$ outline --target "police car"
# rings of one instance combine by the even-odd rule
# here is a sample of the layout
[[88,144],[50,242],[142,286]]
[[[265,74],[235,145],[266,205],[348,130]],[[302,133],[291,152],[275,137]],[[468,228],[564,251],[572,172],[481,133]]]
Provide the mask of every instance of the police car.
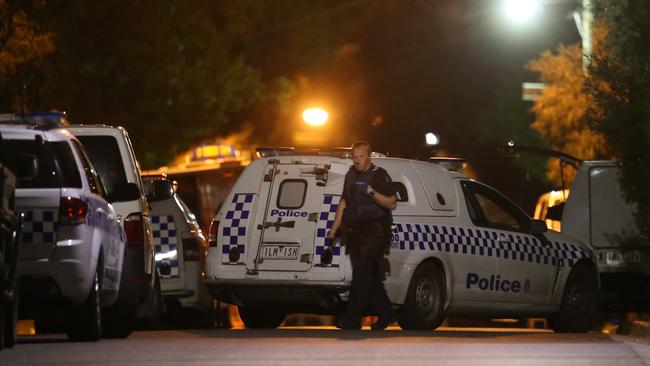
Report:
[[[196,217],[174,190],[173,183],[164,175],[142,176],[147,199],[150,203],[156,266],[160,275],[161,291],[166,303],[167,314],[176,320],[189,322],[193,325],[209,325],[212,301],[201,282],[205,258],[207,251],[207,240],[197,221]],[[195,312],[187,319],[183,319],[183,310],[198,310],[199,314]]]
[[[51,315],[63,314],[69,339],[91,341],[102,337],[124,337],[130,335],[135,312],[132,272],[123,270],[125,245],[124,235],[112,206],[108,201],[102,184],[79,141],[68,131],[59,127],[62,116],[55,115],[2,116],[0,130],[4,139],[2,152],[8,165],[16,173],[15,207],[23,216],[23,230],[20,238],[19,269],[21,292],[21,313],[34,319],[47,312]],[[112,197],[112,201],[128,199],[127,195]]]
[[[397,206],[393,213],[393,226],[389,259],[391,270],[385,283],[388,294],[398,313],[398,324],[405,329],[435,329],[447,315],[494,318],[547,317],[554,330],[562,332],[583,332],[588,330],[595,315],[598,290],[598,279],[590,248],[547,228],[543,222],[531,219],[518,207],[497,191],[468,177],[453,167],[464,162],[453,159],[429,162],[375,156],[372,163],[387,170],[394,182],[397,193]],[[330,241],[325,235],[333,222],[345,175],[351,165],[349,149],[303,151],[284,149],[258,149],[258,159],[245,169],[216,216],[210,229],[206,285],[216,299],[238,305],[243,322],[251,328],[277,327],[292,312],[338,313],[342,310],[348,295],[352,273],[349,260],[339,240]]]

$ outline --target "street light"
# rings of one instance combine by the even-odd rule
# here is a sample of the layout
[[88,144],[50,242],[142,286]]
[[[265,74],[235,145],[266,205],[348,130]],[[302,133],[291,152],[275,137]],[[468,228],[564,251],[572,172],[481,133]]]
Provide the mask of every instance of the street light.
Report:
[[504,9],[508,17],[512,20],[518,23],[522,23],[530,19],[535,13],[540,12],[542,8],[539,0],[506,0],[504,3]]
[[429,146],[435,146],[439,144],[439,138],[436,134],[432,132],[429,132],[425,134],[425,136],[426,144]]
[[329,117],[328,112],[321,108],[309,108],[303,111],[302,116],[303,120],[308,124],[312,126],[321,126],[326,123]]

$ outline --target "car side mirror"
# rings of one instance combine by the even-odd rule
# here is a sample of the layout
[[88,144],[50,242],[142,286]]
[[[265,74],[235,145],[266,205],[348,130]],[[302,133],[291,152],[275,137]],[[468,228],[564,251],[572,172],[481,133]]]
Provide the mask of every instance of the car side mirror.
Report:
[[542,234],[548,231],[548,229],[545,222],[541,220],[532,220],[530,226],[530,230],[531,234],[536,235]]
[[16,179],[20,181],[25,181],[33,179],[37,177],[38,173],[38,161],[36,156],[31,154],[18,154],[13,157],[10,165],[11,169],[14,173],[16,175]]
[[108,196],[108,202],[120,202],[131,201],[140,199],[141,195],[140,191],[136,183],[118,183],[113,185],[111,193]]
[[151,182],[151,190],[147,196],[148,200],[151,202],[166,200],[172,198],[174,194],[174,191],[172,182],[167,180],[155,180]]
[[552,220],[561,221],[564,207],[565,206],[565,202],[563,202],[559,204],[554,206],[549,207],[547,211],[546,218]]

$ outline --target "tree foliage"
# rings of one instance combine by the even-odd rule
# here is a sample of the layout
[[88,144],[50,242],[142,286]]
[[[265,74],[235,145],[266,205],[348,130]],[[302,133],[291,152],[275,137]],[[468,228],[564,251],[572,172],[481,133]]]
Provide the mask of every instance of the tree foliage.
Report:
[[[544,51],[538,59],[530,61],[527,65],[527,69],[539,73],[539,79],[545,86],[532,109],[536,117],[531,126],[545,139],[550,143],[552,149],[583,159],[593,159],[607,154],[607,147],[603,135],[595,132],[586,124],[585,115],[589,102],[587,96],[584,92],[585,74],[583,70],[582,49],[580,43],[567,46],[560,45],[555,52]],[[566,166],[562,172],[557,159],[549,159],[547,166],[547,177],[556,186],[571,184],[576,172],[574,168]]]
[[40,16],[46,9],[44,2],[36,1],[0,0],[0,104],[9,109],[19,111],[25,97],[23,89],[34,76],[34,70],[42,66],[43,57],[54,50],[53,34],[39,25]]
[[637,221],[646,232],[650,229],[650,172],[648,168],[650,164],[650,21],[650,2],[628,0],[624,1],[596,0],[594,4],[594,16],[609,29],[603,45],[607,52],[603,55],[595,55],[590,66],[590,78],[587,85],[587,93],[594,101],[587,113],[588,123],[595,129],[603,134],[612,148],[616,157],[622,164],[621,185],[628,201],[637,203]]

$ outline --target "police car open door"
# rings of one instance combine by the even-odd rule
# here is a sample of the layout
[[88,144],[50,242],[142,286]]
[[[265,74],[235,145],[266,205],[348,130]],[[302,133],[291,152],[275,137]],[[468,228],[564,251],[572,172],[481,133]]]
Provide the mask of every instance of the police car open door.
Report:
[[309,164],[284,158],[288,160],[272,159],[264,169],[264,181],[260,193],[259,208],[255,214],[255,223],[253,227],[252,248],[246,264],[249,273],[255,274],[259,271],[307,271],[312,267],[316,250],[314,239],[321,207],[321,202],[313,197],[322,197],[327,177],[327,169],[316,164]]

